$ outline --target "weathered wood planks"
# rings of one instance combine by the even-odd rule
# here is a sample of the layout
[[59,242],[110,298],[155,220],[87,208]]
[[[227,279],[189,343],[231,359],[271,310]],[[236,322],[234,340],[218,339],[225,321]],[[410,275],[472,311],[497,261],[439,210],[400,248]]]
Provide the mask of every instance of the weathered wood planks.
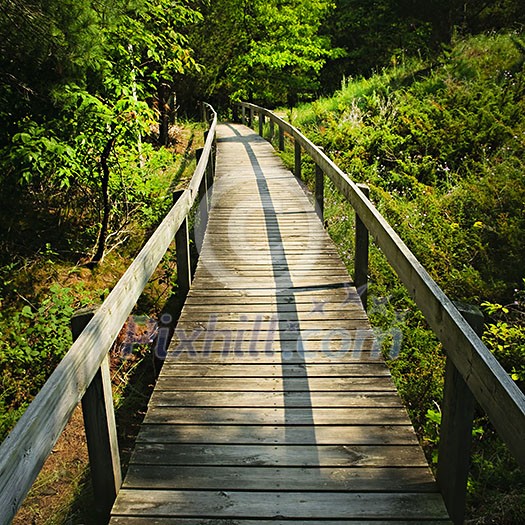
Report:
[[265,142],[243,126],[220,126],[216,179],[207,233],[199,240],[200,262],[145,419],[125,482],[113,509],[112,525],[173,524],[234,524],[301,523],[335,525],[342,523],[449,523],[443,503],[378,348],[358,296],[335,249],[301,187]]

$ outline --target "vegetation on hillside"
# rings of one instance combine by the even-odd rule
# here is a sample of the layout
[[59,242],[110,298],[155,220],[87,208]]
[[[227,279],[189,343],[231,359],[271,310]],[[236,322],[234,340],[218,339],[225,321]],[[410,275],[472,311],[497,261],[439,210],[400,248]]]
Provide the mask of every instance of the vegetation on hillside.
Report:
[[[335,95],[301,107],[291,113],[294,122],[356,181],[369,185],[372,200],[450,298],[481,306],[487,318],[483,339],[520,387],[525,390],[525,207],[525,49],[521,34],[492,34],[459,40],[433,67],[419,60],[410,60],[368,78],[348,79]],[[379,251],[373,248],[370,272],[371,287],[370,312],[379,334],[392,333],[393,327],[403,332],[403,345],[399,355],[390,360],[390,366],[432,462],[436,461],[443,385],[444,356],[441,348]],[[475,423],[475,444],[470,484],[474,514],[492,513],[498,523],[518,523],[523,510],[524,477],[481,413]],[[329,230],[340,247],[341,254],[351,268],[352,238],[351,210],[330,186],[328,192],[327,217]],[[505,494],[506,508],[493,504],[502,496],[495,487]],[[391,348],[388,336],[384,348]]]
[[125,0],[104,6],[97,2],[26,2],[7,0],[0,14],[0,121],[7,123],[0,130],[0,354],[0,440],[5,436],[72,343],[68,323],[74,310],[88,304],[98,304],[125,269],[126,263],[143,243],[145,237],[164,215],[172,201],[168,191],[177,181],[188,159],[181,148],[183,127],[174,125],[174,113],[169,109],[174,75],[196,67],[180,29],[200,16],[183,2],[136,0],[131,7]]
[[[0,440],[8,432],[70,345],[69,318],[76,308],[101,301],[171,203],[170,193],[189,160],[180,145],[192,143],[192,125],[183,141],[180,114],[195,115],[198,100],[209,100],[226,114],[232,100],[246,99],[269,107],[315,101],[289,112],[293,119],[357,181],[369,184],[373,201],[451,298],[481,305],[488,319],[484,340],[522,389],[525,384],[525,192],[524,169],[525,133],[525,14],[521,0],[284,0],[116,0],[106,4],[93,0],[3,0],[0,17],[0,161]],[[370,313],[382,334],[403,333],[403,350],[390,364],[432,461],[437,449],[444,358],[439,344],[379,253],[372,246]],[[474,515],[491,516],[500,523],[517,523],[525,480],[480,413],[476,426],[471,486]],[[329,229],[350,266],[352,249],[352,211],[329,186],[326,205]],[[164,289],[145,299],[144,311],[158,310]],[[505,493],[505,505],[494,505],[493,485]]]

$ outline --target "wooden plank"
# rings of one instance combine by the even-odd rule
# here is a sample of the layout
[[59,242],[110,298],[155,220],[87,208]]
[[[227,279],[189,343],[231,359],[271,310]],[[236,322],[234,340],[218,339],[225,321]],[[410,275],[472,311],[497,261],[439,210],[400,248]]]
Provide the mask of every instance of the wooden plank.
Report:
[[180,362],[182,356],[195,362],[196,357],[203,360],[212,354],[216,353],[225,358],[236,356],[240,357],[251,356],[255,358],[266,356],[270,359],[278,359],[283,363],[298,357],[311,362],[317,357],[323,359],[327,356],[332,358],[336,362],[382,360],[374,334],[373,330],[364,328],[355,330],[318,330],[302,333],[300,338],[296,335],[290,337],[291,332],[265,331],[267,332],[254,331],[210,330],[206,332],[203,330],[193,333],[177,329],[176,338],[172,339],[169,358]]
[[[303,344],[301,348],[308,350],[318,349],[325,349],[329,343],[339,341],[341,346],[349,350],[356,346],[358,341],[366,341],[373,337],[373,331],[368,328],[362,328],[357,321],[345,321],[351,326],[343,326],[337,321],[327,322],[322,324],[314,322],[303,322],[299,324],[294,321],[283,323],[274,320],[273,324],[267,323],[267,327],[260,328],[254,323],[247,323],[242,327],[236,327],[234,323],[226,324],[227,323],[217,324],[200,322],[186,323],[177,327],[170,347],[175,348],[181,344],[190,341],[206,345],[206,341],[214,341],[219,338],[221,342],[218,349],[222,348],[225,338],[233,344],[235,342],[238,349],[248,351],[249,343],[258,343],[261,352],[274,342],[281,343],[280,349],[286,348],[285,342],[289,342],[289,349],[300,347],[292,345],[300,339]],[[314,345],[314,341],[319,341],[324,344]]]
[[276,517],[288,519],[310,519],[319,516],[330,519],[386,519],[390,518],[412,520],[445,518],[446,514],[441,498],[438,494],[388,493],[367,493],[283,492],[199,491],[151,490],[137,490],[123,489],[119,494],[113,511],[115,515],[128,515],[138,516],[145,514],[153,517],[174,516],[207,518],[218,518],[253,517],[270,519]]
[[325,319],[358,319],[368,326],[368,319],[363,309],[354,302],[344,304],[321,300],[317,301],[312,299],[308,302],[299,303],[292,301],[269,304],[265,304],[264,301],[248,300],[243,303],[235,301],[230,304],[220,304],[222,301],[216,301],[217,304],[204,304],[198,301],[191,303],[193,307],[183,309],[180,319],[189,318],[198,319],[200,314],[215,314],[222,319],[238,320],[240,315],[250,315],[251,319],[262,316],[270,318],[277,314],[282,317],[293,317],[307,320],[312,318]]
[[132,463],[143,465],[155,465],[190,466],[194,465],[223,466],[252,466],[333,467],[407,467],[429,467],[419,445],[286,445],[245,445],[213,444],[198,445],[190,444],[139,443],[133,454]]
[[281,294],[280,296],[270,295],[244,295],[240,292],[225,295],[218,293],[211,293],[206,301],[206,296],[196,293],[190,294],[184,304],[189,307],[191,305],[197,307],[197,311],[208,309],[216,310],[218,306],[225,308],[229,306],[232,312],[246,310],[246,314],[250,312],[252,307],[254,312],[267,311],[271,312],[276,311],[284,312],[291,309],[286,307],[286,305],[299,312],[304,310],[311,311],[315,309],[326,311],[336,310],[337,311],[345,311],[346,308],[351,309],[356,308],[359,300],[358,296],[353,296],[345,297],[344,294],[339,294],[339,302],[337,297],[330,299],[327,293],[321,293],[315,292],[310,295],[303,293],[294,292],[292,297]]
[[344,340],[348,346],[357,339],[367,339],[369,334],[374,332],[367,328],[363,328],[359,320],[308,321],[282,320],[275,318],[268,322],[257,323],[256,321],[243,323],[210,321],[206,322],[185,322],[178,325],[174,335],[172,346],[187,341],[191,333],[194,341],[199,340],[203,341],[212,339],[216,337],[227,337],[238,343],[256,341],[261,343],[269,341],[296,341],[301,340],[305,344],[312,341]]
[[253,297],[258,298],[268,298],[268,301],[277,300],[279,303],[296,301],[302,297],[305,300],[310,302],[314,299],[323,299],[343,302],[354,300],[353,288],[343,285],[319,285],[308,287],[295,287],[291,289],[285,295],[284,290],[280,295],[276,293],[276,287],[258,288],[246,287],[242,289],[208,288],[199,288],[193,287],[188,296],[188,300],[198,297],[210,298],[219,297],[223,300],[236,297],[249,300]]
[[193,392],[182,392],[164,391],[157,389],[150,400],[151,406],[162,406],[185,407],[200,406],[215,407],[274,407],[278,408],[291,407],[306,407],[315,406],[319,408],[340,407],[402,407],[401,399],[396,394],[380,392],[359,392],[350,394],[343,392],[266,392],[262,395],[258,392],[209,392],[205,391]]
[[333,344],[328,340],[315,340],[303,342],[294,338],[276,342],[268,338],[270,344],[262,342],[254,347],[246,341],[243,345],[234,345],[217,337],[209,347],[202,339],[198,344],[185,341],[168,349],[166,360],[174,359],[179,362],[186,362],[212,359],[213,360],[234,362],[243,359],[252,359],[254,364],[266,358],[278,359],[284,363],[294,363],[308,361],[325,362],[328,358],[341,362],[376,362],[381,359],[381,352],[376,348],[367,349],[365,343],[372,342],[372,334],[369,339],[355,341],[351,338],[348,345],[337,341]]
[[289,408],[250,408],[239,407],[234,409],[218,407],[199,407],[183,408],[159,406],[150,406],[144,420],[148,424],[213,424],[218,425],[225,424],[248,425],[258,424],[265,425],[360,425],[376,425],[380,424],[389,425],[405,425],[410,423],[405,409],[393,407],[383,408],[362,408],[358,407],[346,408]]
[[[309,244],[312,248],[320,247],[333,253],[336,248],[327,233],[322,229],[321,224],[308,223],[299,225],[286,224],[278,221],[278,214],[276,210],[272,215],[272,225],[268,223],[269,215],[263,216],[251,223],[242,219],[235,219],[231,217],[222,221],[212,222],[204,241],[207,248],[213,247],[218,248],[222,245],[219,240],[222,236],[223,242],[222,246],[227,250],[246,250],[246,246],[237,246],[235,241],[244,240],[251,246],[275,244]],[[232,214],[240,212],[238,210],[232,210]],[[240,210],[247,214],[251,212]]]
[[265,268],[266,266],[271,265],[275,273],[285,270],[289,271],[314,269],[316,267],[331,266],[334,255],[327,253],[314,255],[307,252],[303,251],[287,257],[285,260],[277,255],[269,253],[260,253],[254,256],[253,252],[247,253],[218,253],[215,257],[210,257],[206,254],[202,255],[199,261],[199,267],[204,265],[209,269],[215,270],[220,268],[225,269],[235,268],[240,270],[247,269],[256,270]]
[[[251,290],[266,290],[270,296],[280,290],[284,293],[285,290],[292,294],[295,289],[299,289],[319,288],[319,280],[314,277],[303,277],[292,279],[287,276],[282,276],[281,282],[277,279],[266,279],[250,278],[240,279],[236,279],[232,276],[231,278],[210,278],[204,285],[209,290],[241,290],[249,294]],[[346,282],[337,277],[332,277],[324,284],[324,288],[329,289],[333,287],[343,288],[350,283]]]
[[288,276],[290,280],[304,279],[310,277],[314,277],[320,280],[326,277],[331,278],[336,278],[341,281],[351,284],[347,274],[340,269],[326,267],[322,269],[308,268],[297,270],[287,267],[270,267],[258,269],[253,268],[242,269],[235,265],[227,265],[218,264],[216,260],[211,269],[205,268],[201,265],[197,271],[195,277],[207,279],[222,279],[233,277],[244,279],[264,279],[272,281],[276,276]]
[[[223,220],[214,220],[210,223],[210,227],[207,231],[208,235],[206,241],[210,243],[218,243],[217,239],[212,236],[224,235],[226,226],[228,233],[227,240],[247,238],[252,243],[285,240],[320,240],[324,246],[331,246],[329,236],[321,226],[319,222],[305,221],[297,222],[293,223],[276,220],[271,225],[264,221],[267,217],[263,216],[250,222],[244,218],[239,218],[234,221],[240,228],[230,232],[228,227],[233,223],[232,218],[225,217]],[[264,238],[259,238],[255,235],[263,233]],[[232,210],[233,213],[239,210]]]
[[365,492],[406,492],[415,493],[436,492],[436,484],[428,474],[428,467],[392,468],[339,467],[335,468],[323,467],[268,467],[246,466],[225,467],[219,466],[191,466],[141,465],[133,464],[129,467],[124,488],[155,490],[169,489],[174,490],[219,490],[223,491],[236,490],[264,491],[270,490],[282,492],[287,490],[327,492],[340,491]]
[[221,346],[216,351],[205,351],[202,349],[194,349],[194,352],[183,351],[179,353],[175,359],[177,363],[188,364],[202,363],[203,364],[225,363],[248,364],[256,365],[261,364],[279,364],[284,363],[291,364],[316,363],[314,364],[335,363],[376,363],[381,357],[379,352],[375,350],[349,351],[339,351],[334,349],[328,352],[323,349],[313,350],[306,352],[298,353],[295,351],[270,350],[270,353],[262,349],[257,353],[247,350],[240,355],[238,352],[232,351],[225,354]]
[[[232,525],[233,522],[236,525],[283,525],[304,524],[305,520],[288,520],[284,521],[280,519],[260,520],[240,519],[236,518],[234,522],[230,520],[204,519],[199,518],[195,519],[189,518],[158,518],[144,517],[122,516],[112,518],[109,525]],[[359,525],[414,525],[414,521],[393,520],[383,521],[371,521],[359,519]],[[352,522],[345,519],[344,521],[336,520],[309,520],[305,522],[309,525],[347,525]],[[449,520],[425,520],[419,519],[418,522],[427,525],[439,525],[450,524]]]
[[412,425],[370,425],[366,426],[358,425],[342,425],[320,426],[315,429],[315,436],[313,436],[311,428],[295,426],[273,425],[264,426],[256,424],[252,425],[163,425],[146,424],[141,427],[137,442],[186,443],[221,443],[246,445],[251,444],[323,445],[330,444],[334,445],[407,444],[418,444]]
[[169,390],[182,391],[260,391],[302,391],[306,389],[310,391],[344,391],[348,392],[357,391],[363,392],[370,391],[395,392],[395,388],[391,380],[385,377],[330,378],[314,378],[306,380],[302,378],[287,378],[284,382],[282,378],[202,378],[197,382],[192,378],[183,378],[179,377],[175,380],[161,375],[157,381],[158,388],[165,391]]
[[180,377],[218,377],[222,378],[229,377],[306,377],[310,378],[318,377],[390,377],[389,371],[384,363],[336,364],[330,363],[316,365],[310,364],[290,364],[260,365],[256,366],[236,363],[222,364],[187,364],[167,362],[163,370],[163,376]]
[[245,277],[263,277],[269,279],[287,274],[295,278],[312,276],[317,277],[321,282],[324,276],[337,276],[343,282],[347,282],[350,287],[354,284],[342,270],[335,267],[331,268],[329,259],[317,261],[307,253],[302,252],[296,260],[284,260],[275,256],[273,262],[270,256],[261,256],[253,259],[240,257],[237,253],[235,257],[227,256],[201,260],[198,266],[196,275],[200,277],[206,273],[200,269],[205,266],[205,270],[210,278],[227,277],[235,275]]
[[180,320],[208,320],[212,315],[214,320],[235,321],[283,319],[293,319],[299,321],[308,321],[313,319],[330,321],[335,320],[359,320],[362,327],[371,327],[363,309],[354,301],[346,301],[342,298],[339,303],[327,300],[325,296],[320,295],[311,297],[308,299],[306,295],[298,296],[285,292],[273,298],[266,296],[251,296],[243,297],[230,295],[210,297],[209,303],[206,303],[202,296],[197,295],[193,296],[182,311]]
[[232,321],[226,321],[209,316],[206,320],[181,320],[177,325],[177,330],[175,334],[175,341],[182,335],[186,335],[192,332],[197,333],[203,333],[202,337],[206,338],[206,332],[220,333],[229,332],[232,336],[239,337],[248,341],[252,340],[254,333],[259,335],[258,340],[266,340],[269,334],[279,332],[280,339],[297,339],[300,335],[305,340],[322,339],[329,333],[333,333],[334,337],[338,334],[346,334],[350,332],[358,332],[363,328],[361,319],[353,319],[317,320],[313,319],[297,320],[295,315],[288,319],[277,315],[267,319],[260,319]]

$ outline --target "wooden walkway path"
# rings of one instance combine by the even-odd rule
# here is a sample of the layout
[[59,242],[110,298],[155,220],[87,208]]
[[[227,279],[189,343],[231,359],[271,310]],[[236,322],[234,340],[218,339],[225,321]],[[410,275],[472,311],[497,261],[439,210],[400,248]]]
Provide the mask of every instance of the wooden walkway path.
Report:
[[375,352],[369,323],[346,271],[315,212],[297,181],[283,166],[270,145],[245,126],[219,125],[218,156],[212,207],[195,277],[150,404],[125,481],[113,508],[111,524],[251,525],[303,523],[314,525],[409,523],[449,523],[444,505],[388,371]]

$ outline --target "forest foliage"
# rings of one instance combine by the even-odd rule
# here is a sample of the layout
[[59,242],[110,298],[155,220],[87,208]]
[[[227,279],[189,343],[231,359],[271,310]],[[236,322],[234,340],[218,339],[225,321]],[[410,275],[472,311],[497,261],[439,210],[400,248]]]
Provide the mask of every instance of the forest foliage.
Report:
[[[370,185],[372,199],[449,297],[480,305],[488,318],[484,340],[521,388],[525,383],[525,210],[524,152],[525,148],[525,45],[523,0],[120,0],[104,3],[93,0],[4,0],[0,14],[0,372],[0,439],[9,430],[70,345],[69,318],[74,309],[103,299],[117,271],[99,268],[107,253],[116,254],[120,270],[141,240],[166,212],[178,174],[174,172],[173,126],[182,115],[195,116],[198,100],[208,100],[227,116],[232,101],[243,99],[269,107],[287,106],[291,118],[355,180]],[[403,353],[390,363],[414,421],[433,456],[438,438],[444,362],[442,350],[378,251],[372,248],[370,313],[379,329],[403,332]],[[481,415],[476,424],[478,449],[470,482],[472,490],[498,483],[512,496],[524,483],[503,447],[495,443],[489,426]],[[329,228],[345,260],[350,261],[352,212],[331,187],[326,202]],[[477,489],[478,506],[486,493]]]
[[[494,34],[452,40],[451,47],[430,65],[419,58],[408,59],[367,78],[348,79],[333,96],[322,98],[289,112],[289,117],[355,181],[368,184],[375,205],[450,298],[480,307],[485,316],[484,341],[520,388],[525,391],[525,124],[525,49],[522,33]],[[384,345],[391,370],[432,463],[437,461],[445,360],[443,350],[416,307],[387,264],[382,254],[374,246],[371,251],[369,314]],[[474,516],[489,506],[497,523],[518,523],[524,504],[525,476],[496,437],[492,428],[481,411],[475,421],[473,465],[469,482]],[[326,203],[328,229],[352,271],[352,211],[330,185]],[[399,354],[391,356],[388,352],[395,332],[403,342]],[[507,508],[497,511],[495,502],[502,497],[499,491],[506,493]]]
[[[121,253],[134,252],[138,228],[144,235],[165,213],[172,199],[165,193],[175,175],[173,153],[158,146],[166,143],[175,76],[197,67],[181,29],[201,16],[184,2],[139,0],[102,3],[94,1],[34,1],[6,0],[0,13],[0,119],[4,124],[0,129],[0,219],[3,227],[0,236],[0,373],[0,437],[4,436],[70,346],[69,320],[74,309],[99,302],[113,278],[101,278],[95,268],[107,253],[118,247]],[[81,276],[94,283],[84,288]]]

